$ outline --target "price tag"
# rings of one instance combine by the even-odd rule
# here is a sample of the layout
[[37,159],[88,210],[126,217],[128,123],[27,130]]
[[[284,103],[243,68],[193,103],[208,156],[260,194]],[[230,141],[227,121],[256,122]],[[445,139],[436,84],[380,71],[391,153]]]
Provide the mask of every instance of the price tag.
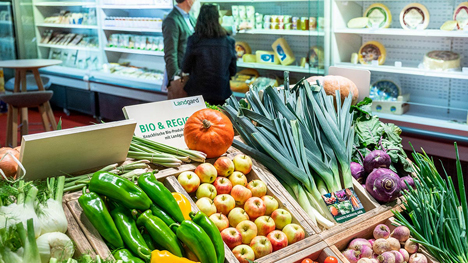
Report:
[[400,68],[402,67],[402,62],[400,61],[395,61],[394,66]]
[[372,66],[379,66],[379,64],[378,60],[372,60],[371,63]]
[[202,96],[196,96],[179,99],[169,100],[143,104],[128,106],[124,107],[123,111],[126,118],[135,120],[137,123],[135,130],[135,136],[145,138],[180,148],[185,148],[187,147],[183,136],[184,126],[188,118],[196,111],[206,108],[205,103]]
[[425,28],[423,24],[418,24],[417,26],[417,30],[424,30]]
[[379,25],[379,23],[372,23],[372,27],[371,28],[372,30],[376,30],[380,28]]

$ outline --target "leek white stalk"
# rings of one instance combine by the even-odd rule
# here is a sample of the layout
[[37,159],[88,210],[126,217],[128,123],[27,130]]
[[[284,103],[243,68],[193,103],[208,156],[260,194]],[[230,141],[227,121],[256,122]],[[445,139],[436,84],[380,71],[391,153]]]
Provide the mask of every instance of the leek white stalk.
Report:
[[[47,181],[49,199],[47,199],[45,203],[42,203],[38,205],[37,213],[41,228],[41,234],[49,233],[54,232],[58,232],[65,233],[68,227],[68,223],[62,206],[62,201],[65,178],[65,176],[59,176],[56,181],[55,178],[48,178]],[[55,181],[58,183],[55,186]]]
[[48,263],[51,257],[56,258],[60,262],[67,260],[73,256],[74,252],[74,248],[73,243],[70,238],[66,235],[62,233],[58,232],[53,232],[51,233],[47,233],[40,236],[37,240],[37,245],[42,263]]

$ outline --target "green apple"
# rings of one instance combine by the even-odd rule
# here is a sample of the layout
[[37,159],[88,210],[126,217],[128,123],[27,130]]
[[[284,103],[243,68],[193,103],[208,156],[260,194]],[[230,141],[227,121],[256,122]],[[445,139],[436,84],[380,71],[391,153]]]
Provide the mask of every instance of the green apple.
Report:
[[246,155],[239,154],[234,157],[233,161],[235,169],[235,171],[238,171],[244,173],[242,174],[247,174],[251,171],[252,167],[252,161],[250,157]]
[[277,209],[271,214],[271,218],[274,220],[276,227],[276,229],[282,230],[286,225],[291,224],[292,220],[292,215],[287,210],[281,209]]
[[217,193],[217,191],[215,187],[211,184],[207,183],[202,183],[198,188],[196,192],[196,196],[198,200],[199,199],[203,197],[207,197],[211,199],[213,199],[216,197]]
[[187,172],[182,172],[178,177],[178,181],[181,185],[188,193],[192,193],[196,191],[198,188],[200,184],[200,180],[198,176],[193,172],[189,171],[185,171]]
[[212,199],[205,197],[201,197],[196,203],[197,206],[200,210],[202,212],[209,217],[217,212],[216,207],[214,204],[213,200],[210,200]]

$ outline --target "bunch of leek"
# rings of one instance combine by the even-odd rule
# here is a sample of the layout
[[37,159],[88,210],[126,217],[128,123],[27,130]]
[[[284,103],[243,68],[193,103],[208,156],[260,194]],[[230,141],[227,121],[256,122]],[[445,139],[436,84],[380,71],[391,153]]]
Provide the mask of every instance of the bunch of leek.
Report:
[[428,252],[440,262],[459,263],[464,263],[468,262],[468,237],[466,232],[468,227],[468,210],[467,199],[464,184],[464,179],[456,143],[455,144],[456,153],[457,159],[456,163],[458,186],[458,192],[454,185],[452,178],[445,173],[447,179],[443,179],[437,170],[432,159],[423,151],[423,154],[419,153],[413,153],[415,170],[417,175],[415,182],[416,188],[414,189],[408,185],[408,189],[404,194],[404,204],[405,210],[401,213],[397,211],[393,211],[397,219],[396,222],[409,228],[413,237],[428,250]]
[[222,108],[226,111],[245,144],[236,140],[232,144],[256,159],[272,171],[277,178],[293,196],[297,198],[298,202],[314,221],[326,228],[331,228],[334,224],[333,219],[320,195],[345,188],[352,187],[352,177],[350,171],[350,162],[354,131],[351,126],[353,117],[350,113],[351,95],[347,97],[341,106],[340,92],[336,92],[336,106],[332,96],[327,96],[320,85],[311,85],[303,79],[290,90],[286,72],[284,89],[276,89],[268,86],[264,91],[260,91],[254,87],[246,95],[247,105],[240,103],[232,96]]

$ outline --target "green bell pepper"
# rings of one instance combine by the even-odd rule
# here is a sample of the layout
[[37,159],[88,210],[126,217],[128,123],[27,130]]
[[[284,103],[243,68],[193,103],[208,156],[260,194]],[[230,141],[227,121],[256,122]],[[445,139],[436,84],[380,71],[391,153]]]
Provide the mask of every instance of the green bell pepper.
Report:
[[137,226],[144,226],[149,233],[153,240],[158,244],[173,254],[179,257],[183,257],[185,252],[182,246],[177,237],[165,223],[161,219],[157,217],[152,214],[151,210],[147,210],[138,217],[137,222]]
[[92,178],[89,183],[89,187],[90,191],[107,196],[108,197],[123,204],[126,207],[130,209],[146,210],[149,209],[151,203],[152,203],[146,193],[129,180],[125,179],[108,172],[99,171],[99,172],[94,173]]
[[144,263],[146,262],[139,258],[134,256],[129,250],[125,249],[121,249],[117,250],[112,253],[116,261],[121,260],[123,261],[121,262],[128,263]]
[[199,226],[193,222],[188,220],[184,220],[181,224],[172,224],[171,227],[176,234],[179,239],[197,256],[201,263],[216,263],[218,262],[216,253],[215,248],[210,238],[204,230]]
[[225,252],[224,243],[219,230],[215,224],[202,212],[199,211],[198,213],[190,212],[189,215],[193,222],[199,226],[204,230],[211,240],[214,246],[216,252],[217,258],[218,263],[223,263],[225,259]]
[[150,210],[151,210],[153,215],[156,216],[165,222],[168,226],[174,223],[177,223],[171,218],[172,217],[168,214],[158,206],[153,204],[150,206]]
[[177,202],[168,189],[160,182],[156,178],[152,172],[140,175],[138,179],[138,184],[143,191],[150,197],[154,204],[158,205],[161,209],[169,214],[175,221],[180,222],[185,220],[181,210]]
[[144,239],[139,231],[133,218],[130,212],[126,208],[122,207],[117,207],[111,211],[111,215],[118,230],[123,240],[125,245],[132,253],[139,256],[141,252],[146,255],[151,253],[151,251],[148,247]]
[[88,219],[97,230],[102,237],[112,246],[115,248],[120,248],[124,247],[122,239],[117,228],[102,199],[96,193],[92,192],[86,193],[86,187],[84,187],[82,195],[77,199],[84,213]]

